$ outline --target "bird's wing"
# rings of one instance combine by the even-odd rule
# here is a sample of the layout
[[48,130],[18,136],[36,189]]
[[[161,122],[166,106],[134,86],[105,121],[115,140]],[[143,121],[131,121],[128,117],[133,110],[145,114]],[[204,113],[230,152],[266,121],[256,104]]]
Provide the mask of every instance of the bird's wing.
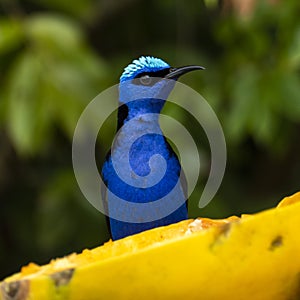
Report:
[[111,233],[110,229],[109,214],[108,208],[107,189],[107,180],[103,174],[103,169],[105,165],[106,164],[107,164],[109,160],[111,155],[111,151],[109,149],[109,151],[106,155],[102,168],[101,175],[102,178],[100,187],[101,193],[102,201],[104,212],[106,216],[106,220],[109,232]]
[[[184,171],[181,166],[182,176],[180,176],[180,182],[183,193],[186,200],[186,207],[188,204],[188,195],[187,180]],[[165,136],[164,135],[164,139],[166,144],[168,148],[168,150],[170,154],[170,156],[174,156],[178,161],[179,163],[179,159],[176,153],[171,146]]]

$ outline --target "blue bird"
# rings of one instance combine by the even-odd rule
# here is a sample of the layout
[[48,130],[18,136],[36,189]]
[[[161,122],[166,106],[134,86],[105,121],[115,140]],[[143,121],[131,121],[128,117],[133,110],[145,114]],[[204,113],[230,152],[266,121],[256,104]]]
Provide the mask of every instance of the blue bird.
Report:
[[148,56],[142,56],[127,66],[120,77],[117,133],[112,146],[103,164],[101,173],[104,184],[101,189],[104,206],[112,239],[116,240],[148,229],[177,222],[188,218],[187,201],[187,188],[184,174],[177,156],[164,136],[159,125],[159,115],[178,78],[188,72],[205,68],[198,66],[188,66],[173,68],[161,59]]

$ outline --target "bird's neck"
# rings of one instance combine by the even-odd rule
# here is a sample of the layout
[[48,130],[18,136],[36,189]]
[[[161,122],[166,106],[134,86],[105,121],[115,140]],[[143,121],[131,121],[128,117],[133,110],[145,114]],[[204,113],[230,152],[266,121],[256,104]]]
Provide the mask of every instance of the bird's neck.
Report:
[[138,129],[148,128],[155,127],[159,126],[159,115],[164,105],[165,101],[157,99],[153,99],[149,98],[151,99],[146,99],[131,101],[119,106],[118,113],[118,130],[124,125],[128,122],[132,123],[131,127]]

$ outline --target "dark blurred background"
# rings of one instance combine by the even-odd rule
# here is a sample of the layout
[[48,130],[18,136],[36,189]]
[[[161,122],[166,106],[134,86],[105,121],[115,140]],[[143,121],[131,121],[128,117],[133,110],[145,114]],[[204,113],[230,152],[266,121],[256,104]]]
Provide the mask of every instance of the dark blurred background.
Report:
[[[162,58],[172,65],[198,64],[206,67],[205,71],[183,77],[181,81],[187,83],[206,98],[215,111],[224,129],[228,151],[227,169],[222,185],[214,200],[204,209],[200,210],[197,206],[206,178],[201,179],[189,203],[190,217],[205,216],[217,218],[256,212],[276,205],[281,198],[300,189],[300,33],[300,0],[266,0],[262,1],[248,0],[202,0],[179,1],[139,0],[100,1],[90,0],[1,0],[0,13],[0,279],[19,270],[22,265],[32,261],[41,264],[46,263],[52,258],[99,245],[108,239],[105,218],[88,203],[80,192],[73,173],[71,152],[73,133],[78,119],[85,106],[99,93],[117,82],[124,67],[139,55],[152,55]],[[110,141],[114,127],[102,133],[104,141]],[[209,163],[209,146],[204,142],[202,150]],[[197,126],[192,127],[193,135],[197,136]],[[182,117],[182,123],[189,122],[189,117]],[[99,142],[99,156],[104,155]]]

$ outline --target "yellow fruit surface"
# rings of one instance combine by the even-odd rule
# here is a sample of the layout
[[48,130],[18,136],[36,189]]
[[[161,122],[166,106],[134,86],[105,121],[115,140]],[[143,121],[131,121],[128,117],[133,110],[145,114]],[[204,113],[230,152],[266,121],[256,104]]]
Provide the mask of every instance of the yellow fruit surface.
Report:
[[114,242],[110,241],[102,246],[91,250],[85,250],[80,254],[72,254],[63,258],[52,260],[48,265],[40,266],[32,263],[22,268],[21,272],[5,279],[0,285],[0,300],[52,300],[67,299],[71,300],[116,299],[223,299],[235,300],[254,299],[259,300],[300,299],[300,237],[298,231],[300,227],[300,193],[284,199],[278,207],[252,215],[243,215],[242,218],[232,217],[222,220],[213,220],[201,218],[183,221],[175,224],[146,231]]

